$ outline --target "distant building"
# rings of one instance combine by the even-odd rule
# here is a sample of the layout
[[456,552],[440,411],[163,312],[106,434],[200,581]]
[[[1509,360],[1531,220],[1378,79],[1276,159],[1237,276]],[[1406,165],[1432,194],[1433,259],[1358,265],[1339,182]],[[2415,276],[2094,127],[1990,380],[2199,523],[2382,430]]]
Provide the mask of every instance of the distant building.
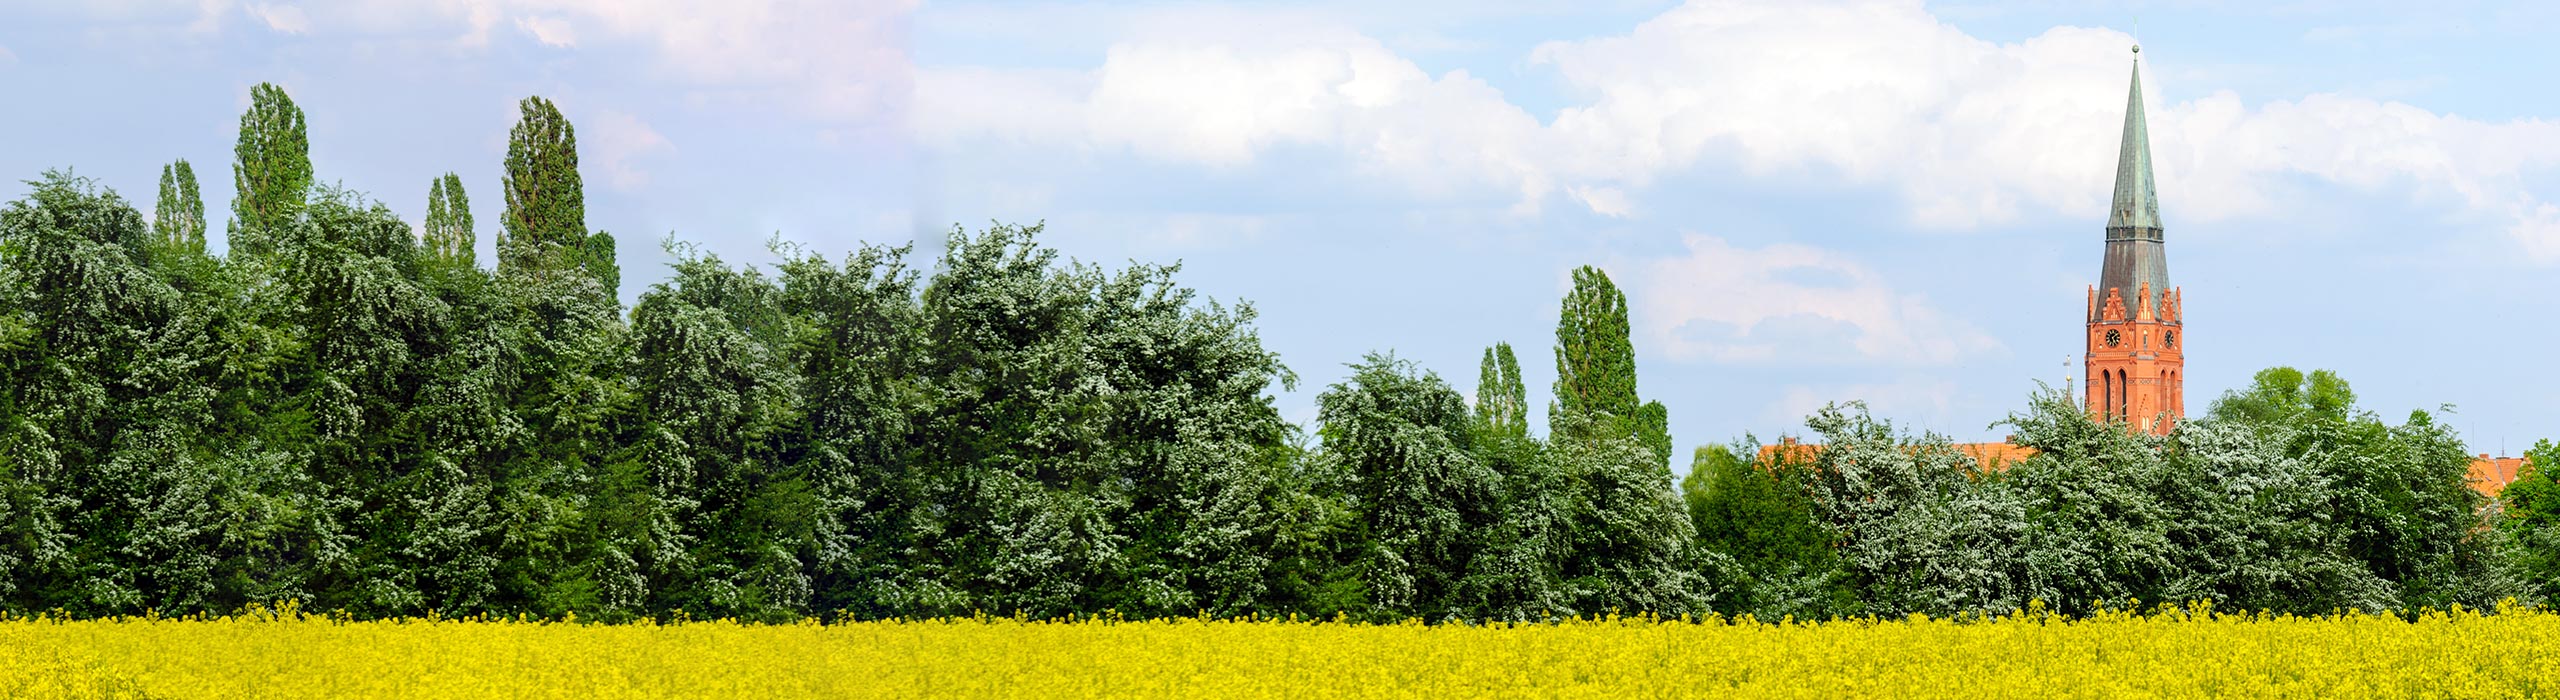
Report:
[[[2163,233],[2149,151],[2137,46],[2109,217],[2105,229],[2105,249],[2099,283],[2089,288],[2085,333],[2086,407],[2092,418],[2126,420],[2142,431],[2165,435],[2184,417],[2182,293],[2168,280]],[[2480,455],[2471,463],[2468,481],[2474,489],[2493,499],[2516,479],[2526,459]],[[1957,444],[1952,447],[1974,458],[1987,471],[2005,470],[2037,454],[2036,450],[2016,443],[2013,435],[2006,442]],[[1764,462],[1780,455],[1809,462],[1822,447],[1783,437],[1779,444],[1762,447],[1759,456]]]
[[2166,434],[2183,415],[2182,293],[2168,281],[2165,247],[2147,139],[2146,118],[2140,83],[2137,45],[2110,214],[2105,229],[2105,253],[2099,284],[2090,288],[2086,310],[2085,358],[2087,410],[2095,417],[2124,419],[2153,434]]
[[2528,459],[2521,457],[2493,457],[2485,453],[2477,455],[2471,464],[2468,474],[2468,480],[2473,489],[2491,498],[2497,498],[2506,486],[2518,479]]

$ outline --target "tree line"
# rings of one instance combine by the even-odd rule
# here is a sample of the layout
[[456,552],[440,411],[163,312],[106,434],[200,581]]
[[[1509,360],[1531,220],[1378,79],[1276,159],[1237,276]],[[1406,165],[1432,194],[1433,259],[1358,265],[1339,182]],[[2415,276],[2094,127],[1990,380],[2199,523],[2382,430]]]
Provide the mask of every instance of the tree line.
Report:
[[735,265],[670,238],[673,274],[623,309],[613,236],[586,228],[574,128],[548,100],[526,98],[508,140],[495,264],[482,266],[465,183],[450,172],[432,179],[421,225],[312,173],[303,114],[279,88],[260,84],[240,122],[225,253],[208,252],[206,211],[190,163],[166,165],[150,216],[87,178],[49,171],[0,216],[0,609],[92,615],[218,611],[282,599],[363,616],[496,613],[584,618],[1022,615],[1290,615],[1363,619],[1529,620],[1615,611],[1805,617],[2002,612],[2039,600],[2070,611],[2101,602],[2213,599],[2227,606],[2302,611],[2480,604],[2552,590],[2560,489],[2531,474],[2508,505],[2484,503],[2464,485],[2462,443],[2423,411],[2394,426],[2358,410],[2335,377],[2272,370],[2165,438],[2089,420],[2063,393],[2042,393],[2009,422],[2036,457],[1987,470],[1937,436],[1909,434],[1851,404],[1809,419],[1822,450],[1705,447],[1676,488],[1666,410],[1639,394],[1625,295],[1596,267],[1575,269],[1555,330],[1553,397],[1542,436],[1532,432],[1518,354],[1505,342],[1486,349],[1473,395],[1393,354],[1371,354],[1319,393],[1313,426],[1282,420],[1270,391],[1299,380],[1258,338],[1253,306],[1202,299],[1169,264],[1109,268],[1062,259],[1033,225],[952,231],[932,261],[903,246],[866,246],[835,259],[777,240],[774,266]]

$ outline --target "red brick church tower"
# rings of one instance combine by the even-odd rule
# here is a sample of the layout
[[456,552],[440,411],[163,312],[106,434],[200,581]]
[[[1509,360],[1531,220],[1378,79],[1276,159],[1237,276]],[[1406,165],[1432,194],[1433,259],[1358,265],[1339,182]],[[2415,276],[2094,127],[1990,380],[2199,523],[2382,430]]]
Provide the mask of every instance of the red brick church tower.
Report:
[[2139,429],[2163,435],[2183,416],[2183,332],[2180,291],[2169,282],[2148,144],[2137,48],[2110,214],[2105,231],[2105,256],[2099,284],[2089,290],[2086,342],[2087,407],[2093,417],[2124,418]]

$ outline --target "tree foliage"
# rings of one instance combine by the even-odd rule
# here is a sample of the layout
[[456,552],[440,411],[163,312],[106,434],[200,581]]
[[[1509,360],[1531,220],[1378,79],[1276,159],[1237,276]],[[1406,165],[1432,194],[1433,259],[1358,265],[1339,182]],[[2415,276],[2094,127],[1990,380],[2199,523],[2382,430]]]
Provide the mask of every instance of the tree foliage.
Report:
[[1573,272],[1573,287],[1564,298],[1557,328],[1555,397],[1557,409],[1550,412],[1551,432],[1560,436],[1633,436],[1655,451],[1659,462],[1667,468],[1672,450],[1665,408],[1658,402],[1640,400],[1625,296],[1601,269],[1584,265]]
[[204,205],[192,166],[185,159],[180,159],[163,168],[151,231],[161,246],[167,249],[201,255],[206,250]]
[[1810,465],[1804,455],[1775,448],[1764,455],[1748,443],[1736,446],[1708,445],[1697,448],[1689,474],[1682,480],[1682,495],[1701,550],[1731,560],[1727,595],[1717,603],[1720,611],[1751,614],[1759,619],[1816,618],[1828,613],[1854,609],[1854,591],[1845,585],[1831,533],[1815,518]]
[[432,181],[426,215],[422,226],[421,239],[425,254],[435,261],[448,266],[476,267],[476,236],[473,216],[468,197],[458,175],[448,172]]
[[499,246],[499,264],[502,269],[520,269],[546,275],[555,272],[579,272],[596,281],[608,294],[619,288],[620,277],[613,237],[603,232],[590,233],[586,226],[584,193],[574,127],[551,101],[535,95],[519,102],[520,119],[510,132],[504,165],[505,215]]
[[1479,433],[1522,438],[1528,437],[1527,404],[1525,387],[1521,379],[1519,364],[1508,342],[1487,348],[1482,361],[1474,410],[1474,426]]
[[267,252],[271,232],[294,219],[300,212],[315,181],[309,152],[304,113],[281,88],[266,82],[252,88],[250,109],[241,116],[233,163],[235,191],[229,244],[236,253],[256,255]]
[[1702,447],[1675,490],[1664,408],[1638,394],[1626,298],[1598,268],[1576,269],[1556,327],[1557,377],[1546,436],[1531,435],[1520,365],[1507,342],[1485,349],[1473,396],[1394,354],[1371,354],[1318,393],[1311,431],[1283,421],[1272,396],[1297,380],[1257,335],[1255,308],[1200,297],[1173,266],[1082,264],[1041,243],[1042,225],[952,229],[931,261],[904,247],[866,246],[836,260],[777,241],[778,265],[736,265],[669,238],[670,276],[622,308],[613,237],[587,230],[572,127],[551,102],[528,97],[509,141],[498,265],[477,266],[470,204],[456,175],[435,178],[419,230],[364,194],[313,183],[302,114],[280,89],[258,85],[240,124],[228,254],[207,254],[201,196],[185,160],[164,167],[151,217],[89,179],[49,171],[0,211],[0,609],[95,615],[219,611],[280,600],[362,616],[493,613],[617,620],[683,614],[781,622],[811,616],[1294,614],[1374,620],[1532,620],[1613,612],[1800,616],[2002,613],[2039,601],[2069,613],[2130,601],[2212,600],[2226,607],[2304,612],[2470,605],[2560,592],[2560,490],[2545,471],[2560,455],[2550,441],[2494,507],[2468,488],[2463,443],[2429,412],[2385,424],[2334,373],[2273,368],[2164,437],[2090,419],[2065,393],[2041,392],[2006,422],[2035,456],[1992,470],[1938,435],[1909,435],[1857,405],[1827,407],[1807,421],[1820,445]]
[[[2463,479],[2468,460],[2455,438],[2423,411],[2394,427],[2343,404],[2285,403],[2280,395],[2241,395],[2274,411],[2250,412],[2220,408],[2161,437],[2135,431],[2121,421],[2093,422],[2065,393],[2045,392],[2007,422],[2035,455],[2003,470],[1989,471],[1938,436],[1906,436],[1856,406],[1827,408],[1808,423],[1822,439],[1810,468],[1815,519],[1835,545],[1851,594],[1832,613],[1998,613],[2039,601],[2067,613],[2132,602],[2211,600],[2225,607],[2313,613],[2339,609],[2404,610],[2460,604],[2481,607],[2528,590],[2495,552],[2476,515],[2481,504]],[[2298,387],[2301,381],[2275,371],[2261,388]],[[1756,505],[1771,512],[1788,503],[1782,491]],[[2343,380],[2323,380],[2329,396],[2347,396]],[[1765,545],[1745,552],[1785,553],[1785,545]]]

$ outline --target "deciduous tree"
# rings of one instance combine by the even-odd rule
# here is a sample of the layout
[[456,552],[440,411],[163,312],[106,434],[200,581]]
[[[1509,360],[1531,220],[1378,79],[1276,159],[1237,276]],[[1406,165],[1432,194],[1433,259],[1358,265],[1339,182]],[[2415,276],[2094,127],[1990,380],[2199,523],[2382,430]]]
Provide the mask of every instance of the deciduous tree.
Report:
[[309,153],[304,114],[281,88],[266,82],[252,88],[250,109],[242,115],[234,153],[235,193],[229,245],[234,254],[259,255],[269,252],[271,231],[287,224],[302,210],[315,179]]

